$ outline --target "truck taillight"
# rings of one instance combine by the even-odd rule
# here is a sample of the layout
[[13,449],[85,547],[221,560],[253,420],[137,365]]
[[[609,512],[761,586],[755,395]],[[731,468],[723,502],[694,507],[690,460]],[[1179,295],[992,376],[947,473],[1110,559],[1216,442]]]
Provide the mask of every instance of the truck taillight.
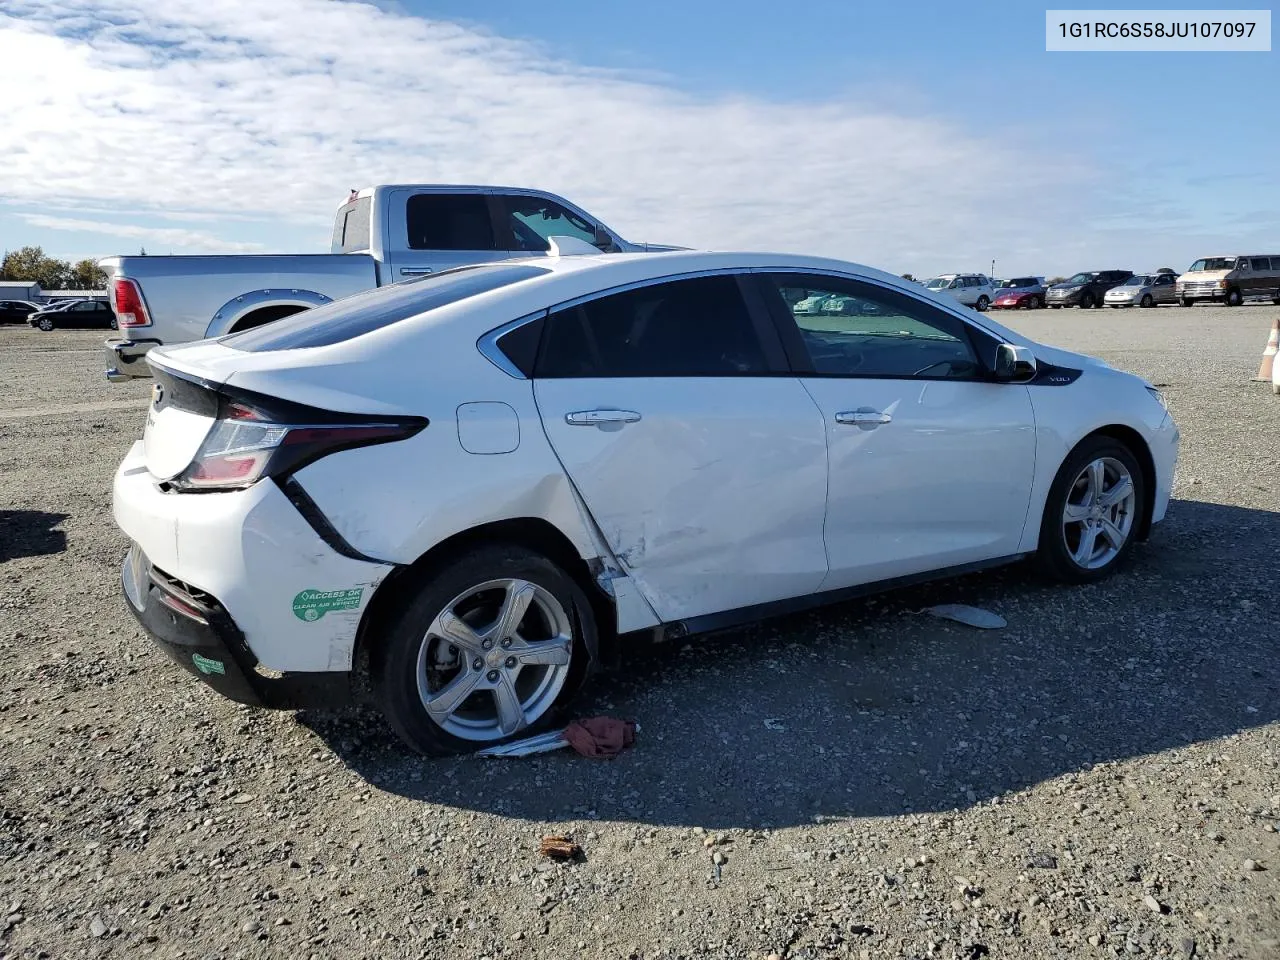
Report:
[[122,328],[148,326],[151,322],[142,298],[141,292],[136,282],[127,278],[113,278],[113,300],[118,326]]

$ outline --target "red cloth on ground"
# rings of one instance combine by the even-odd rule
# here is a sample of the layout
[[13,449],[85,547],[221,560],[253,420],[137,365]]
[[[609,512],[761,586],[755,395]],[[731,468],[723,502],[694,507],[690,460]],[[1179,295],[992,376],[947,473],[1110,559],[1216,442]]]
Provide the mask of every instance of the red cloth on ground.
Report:
[[571,722],[564,731],[564,737],[579,755],[595,758],[612,758],[635,743],[636,721],[600,716]]

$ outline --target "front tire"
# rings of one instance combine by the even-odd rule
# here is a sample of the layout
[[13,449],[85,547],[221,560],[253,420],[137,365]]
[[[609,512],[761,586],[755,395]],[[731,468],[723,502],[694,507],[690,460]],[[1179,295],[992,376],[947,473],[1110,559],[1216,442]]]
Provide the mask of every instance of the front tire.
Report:
[[1043,570],[1054,579],[1071,583],[1089,583],[1109,576],[1129,556],[1136,538],[1145,492],[1145,478],[1131,448],[1113,438],[1099,435],[1086,439],[1072,451],[1059,470],[1048,495],[1042,521],[1037,559]]
[[1150,308],[1154,306],[1154,298],[1149,294],[1142,296],[1140,304],[1141,307],[1146,308]]
[[1091,293],[1085,293],[1081,298],[1079,305],[1081,309],[1092,309],[1096,304],[1095,296]]
[[1193,301],[1184,297],[1179,300],[1179,304],[1181,307],[1188,308],[1193,306]]
[[1240,289],[1233,289],[1228,290],[1225,300],[1226,305],[1230,307],[1235,307],[1239,306],[1243,303],[1243,299]]
[[975,306],[978,312],[986,312],[990,304],[990,299],[985,295],[981,295],[976,302]]
[[534,733],[550,725],[582,686],[597,635],[590,602],[575,581],[547,558],[515,545],[482,547],[424,573],[372,662],[377,700],[393,730],[413,749],[430,757],[463,753]]
[[38,322],[38,327],[41,331],[48,332],[52,331],[54,328],[54,323],[49,317],[43,317]]

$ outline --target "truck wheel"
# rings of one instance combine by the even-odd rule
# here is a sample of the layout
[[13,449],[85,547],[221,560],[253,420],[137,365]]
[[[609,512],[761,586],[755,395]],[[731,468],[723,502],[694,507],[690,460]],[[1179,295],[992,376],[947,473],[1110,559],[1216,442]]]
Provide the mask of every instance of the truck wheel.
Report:
[[550,725],[583,684],[595,638],[595,620],[589,600],[575,581],[550,560],[521,546],[490,545],[472,550],[423,574],[373,658],[373,675],[378,703],[394,731],[412,748],[426,755],[456,754],[490,746],[515,736],[526,736]]
[[1232,288],[1227,293],[1225,300],[1226,305],[1232,307],[1240,306],[1243,301],[1242,295],[1240,290],[1236,288]]

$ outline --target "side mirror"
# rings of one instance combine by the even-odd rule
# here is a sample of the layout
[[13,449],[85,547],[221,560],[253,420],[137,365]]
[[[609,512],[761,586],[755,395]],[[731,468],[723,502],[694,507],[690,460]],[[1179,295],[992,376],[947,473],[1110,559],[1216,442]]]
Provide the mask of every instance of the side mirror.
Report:
[[596,226],[594,230],[594,237],[593,244],[602,251],[608,251],[616,247],[616,242],[609,232],[600,226]]
[[1036,376],[1037,364],[1034,356],[1027,347],[1004,343],[997,346],[995,359],[994,374],[996,379],[1002,382],[1017,383],[1028,382]]

